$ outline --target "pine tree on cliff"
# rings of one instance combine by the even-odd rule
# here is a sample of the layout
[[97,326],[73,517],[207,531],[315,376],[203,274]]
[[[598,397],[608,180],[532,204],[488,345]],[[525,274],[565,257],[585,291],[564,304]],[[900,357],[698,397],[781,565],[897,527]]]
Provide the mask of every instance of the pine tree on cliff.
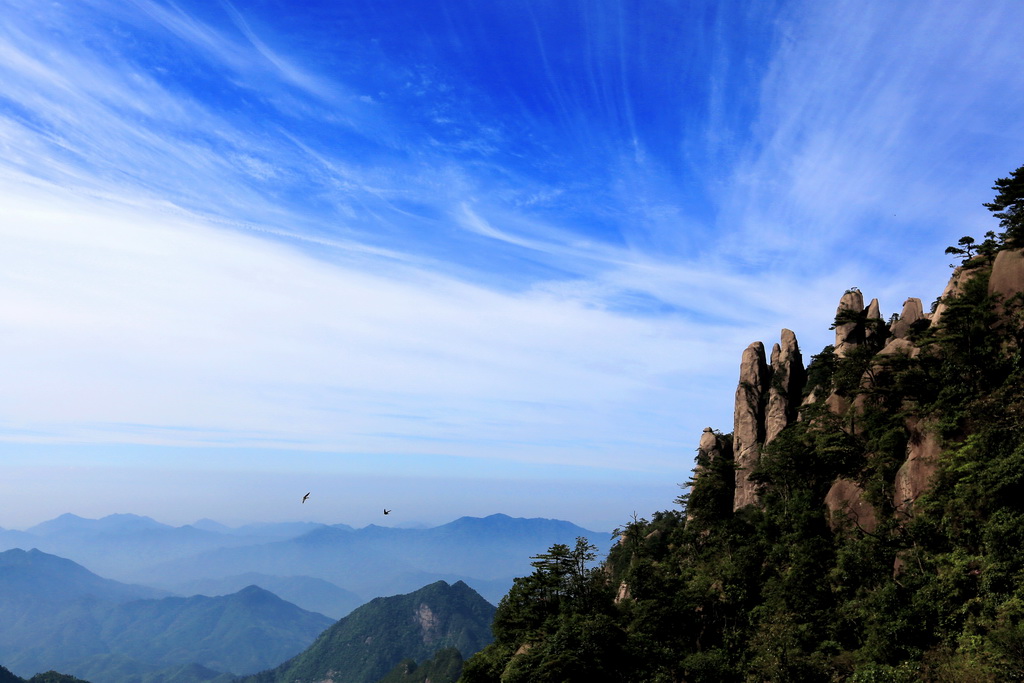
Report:
[[1007,247],[1014,248],[1024,247],[1024,165],[1011,172],[1009,177],[997,179],[992,189],[999,191],[993,202],[984,204],[1000,221],[1000,225],[1004,230],[1000,236]]

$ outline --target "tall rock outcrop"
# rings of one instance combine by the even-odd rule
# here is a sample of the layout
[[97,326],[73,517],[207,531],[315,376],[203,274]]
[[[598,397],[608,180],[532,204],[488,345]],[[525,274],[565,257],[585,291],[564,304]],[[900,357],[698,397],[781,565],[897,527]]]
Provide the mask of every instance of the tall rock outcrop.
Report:
[[737,467],[733,509],[737,510],[757,501],[756,485],[748,478],[759,460],[764,445],[772,440],[789,424],[795,420],[806,377],[801,354],[795,335],[791,330],[783,329],[780,344],[774,344],[770,365],[766,362],[764,346],[761,342],[754,342],[744,351],[741,361],[739,382],[736,393],[734,416],[733,448],[734,458]]
[[932,479],[937,471],[941,449],[938,438],[933,428],[923,426],[917,418],[911,418],[906,422],[910,437],[908,441],[906,459],[897,472],[894,480],[892,504],[898,516],[905,518],[912,514],[912,506],[919,496],[931,486]]
[[844,518],[858,528],[872,534],[876,529],[878,524],[877,517],[874,507],[866,500],[864,489],[860,484],[850,479],[842,478],[837,478],[829,489],[824,502],[829,515],[829,524],[834,530],[840,527]]
[[864,312],[863,296],[859,289],[853,288],[844,293],[837,308],[836,317],[834,353],[842,359],[851,347],[856,346],[864,341],[864,333],[863,326],[858,320],[850,319]]
[[976,273],[974,269],[963,266],[955,268],[949,281],[944,289],[934,312],[931,316],[931,326],[938,326],[947,308],[945,300],[950,297],[957,296],[963,293],[964,284]]
[[734,457],[737,465],[734,510],[755,502],[757,497],[754,483],[749,480],[749,475],[760,456],[765,433],[764,414],[770,379],[770,368],[766,362],[763,342],[754,342],[743,352],[740,368],[740,376],[735,398],[734,419]]
[[880,307],[877,298],[873,298],[868,305],[865,312],[865,322],[863,332],[864,343],[869,344],[876,349],[880,347],[884,338],[884,326],[880,325],[881,318]]
[[992,265],[992,270],[988,285],[988,295],[998,295],[1003,302],[1024,291],[1024,249],[1000,251],[996,256]]
[[774,344],[771,356],[771,375],[768,400],[765,418],[765,444],[770,443],[785,427],[796,419],[802,391],[806,381],[806,374],[801,353],[795,335],[791,330],[783,329],[781,333],[781,344]]
[[724,449],[721,437],[715,433],[711,427],[706,427],[703,431],[699,443],[698,449],[701,455],[705,456],[709,462],[713,461],[719,457],[722,457]]
[[[866,346],[877,355],[878,361],[869,365],[857,390],[833,391],[824,399],[812,396],[801,402],[807,377],[796,336],[791,330],[783,329],[780,343],[774,344],[769,361],[762,342],[751,343],[742,354],[739,381],[735,397],[733,438],[731,453],[736,466],[733,511],[759,501],[757,487],[750,479],[765,446],[777,438],[784,428],[796,420],[802,404],[821,401],[835,414],[850,417],[848,431],[857,432],[854,416],[863,409],[874,381],[893,361],[886,356],[901,355],[916,359],[922,351],[910,337],[913,329],[938,325],[946,306],[941,300],[934,314],[925,313],[921,298],[911,297],[904,301],[901,314],[888,326],[883,323],[878,300],[873,298],[865,308],[863,294],[855,287],[843,293],[836,312],[834,353],[843,360],[852,348]],[[906,461],[894,480],[893,505],[899,510],[926,489],[934,472],[939,447],[934,435],[908,426],[912,438]],[[842,511],[861,528],[871,531],[877,523],[875,511],[865,502],[862,489],[856,481],[839,478],[833,485],[827,506],[832,513]],[[1005,300],[1024,292],[1024,249],[1000,251],[991,265],[989,293],[999,295]],[[966,282],[986,266],[979,262],[956,268],[941,298],[961,294]],[[713,460],[721,450],[720,438],[709,428],[702,434],[699,450]]]
[[890,327],[890,337],[897,339],[904,339],[909,336],[912,326],[919,321],[925,319],[921,298],[911,297],[904,302],[902,311],[898,319]]

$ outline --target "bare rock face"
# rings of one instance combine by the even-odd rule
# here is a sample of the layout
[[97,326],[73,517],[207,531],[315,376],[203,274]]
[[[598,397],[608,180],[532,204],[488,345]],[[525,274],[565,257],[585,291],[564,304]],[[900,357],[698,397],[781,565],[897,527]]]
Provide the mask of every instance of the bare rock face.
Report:
[[825,498],[825,504],[829,514],[829,524],[834,530],[838,527],[836,513],[840,513],[859,528],[869,533],[873,533],[877,527],[878,522],[874,507],[864,499],[864,489],[856,482],[838,477],[831,487]]
[[[725,457],[731,460],[732,456],[727,447],[723,439],[720,435],[713,431],[711,427],[706,427],[701,436],[698,447],[699,457],[703,455],[709,465],[718,458]],[[701,464],[699,459],[697,467],[695,471],[695,477],[698,478],[705,472],[705,467]]]
[[887,355],[904,354],[912,358],[916,358],[920,353],[922,349],[907,339],[898,337],[893,337],[886,345],[883,349],[878,352],[878,355]]
[[721,451],[719,438],[714,432],[711,427],[706,427],[703,431],[700,439],[698,448],[700,452],[712,460],[721,455]]
[[911,297],[906,300],[903,305],[903,309],[898,320],[890,327],[890,334],[892,338],[902,339],[906,338],[909,334],[912,325],[916,322],[925,318],[921,299],[915,297]]
[[[864,342],[873,344],[873,348],[877,348],[881,345],[879,337],[879,332],[875,325],[867,325],[864,329]],[[865,317],[869,320],[877,320],[881,319],[880,307],[877,298],[873,298],[870,302],[867,308]]]
[[988,287],[988,294],[1000,294],[1004,300],[1024,291],[1024,249],[1016,250],[1003,250],[997,253],[993,264]]
[[423,643],[428,644],[438,640],[441,635],[440,630],[440,621],[427,604],[421,603],[415,612],[415,617],[421,628]]
[[972,277],[976,272],[972,269],[967,269],[962,266],[954,269],[952,276],[941,294],[940,301],[935,311],[931,316],[931,326],[937,326],[947,307],[942,301],[948,297],[962,293],[964,283]]
[[851,402],[847,399],[833,392],[825,400],[826,405],[832,413],[841,416],[846,414],[849,410],[851,406]]
[[[863,340],[863,328],[856,322],[847,322],[836,326],[834,347],[836,355],[842,358],[850,347],[860,344]],[[837,318],[845,312],[860,313],[864,310],[863,295],[858,289],[851,289],[844,293],[837,308],[836,314]]]
[[909,515],[914,501],[931,486],[931,481],[938,468],[938,460],[941,450],[937,438],[933,432],[920,429],[916,421],[909,424],[911,435],[907,450],[907,458],[897,472],[894,483],[893,503],[898,515],[905,516]]
[[766,362],[764,348],[762,342],[754,342],[744,351],[741,360],[739,384],[736,393],[734,416],[734,458],[738,467],[736,474],[736,489],[734,497],[734,511],[755,502],[757,498],[754,483],[749,480],[749,475],[760,456],[762,444],[764,440],[764,422],[763,399],[768,389],[770,381],[770,369]]
[[771,357],[771,378],[765,418],[765,444],[770,443],[784,428],[795,420],[806,378],[806,374],[801,353],[795,335],[791,330],[783,329],[781,333],[781,344],[774,345]]

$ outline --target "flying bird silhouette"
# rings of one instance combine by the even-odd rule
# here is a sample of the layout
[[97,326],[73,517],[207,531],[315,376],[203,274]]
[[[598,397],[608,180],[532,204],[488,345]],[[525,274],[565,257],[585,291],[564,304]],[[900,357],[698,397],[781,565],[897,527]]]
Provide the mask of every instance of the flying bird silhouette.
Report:
[[303,505],[310,495],[310,492],[307,492],[303,497],[301,503],[302,501]]
[[384,515],[386,515],[390,514],[391,510],[389,510],[385,508],[383,512],[384,512]]

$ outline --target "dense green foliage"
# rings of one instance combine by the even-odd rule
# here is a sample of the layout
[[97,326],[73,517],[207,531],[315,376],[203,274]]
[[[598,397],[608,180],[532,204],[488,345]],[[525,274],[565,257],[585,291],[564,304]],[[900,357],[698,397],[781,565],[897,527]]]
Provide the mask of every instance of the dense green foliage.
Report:
[[388,674],[376,683],[455,683],[460,677],[463,667],[463,657],[457,648],[451,647],[438,651],[433,658],[417,665],[413,659],[406,659],[401,662]]
[[[28,683],[87,683],[87,682],[73,676],[63,674],[53,671],[49,671],[35,675],[30,679],[28,679]],[[25,679],[17,676],[10,672],[6,667],[0,666],[0,683],[27,683]]]
[[467,657],[491,642],[491,624],[495,608],[461,580],[452,585],[439,581],[408,594],[377,598],[360,607],[322,633],[308,649],[277,667],[243,679],[247,683],[282,683],[311,682],[332,679],[340,683],[375,683],[404,660],[421,661],[431,658],[440,650],[453,647]]
[[552,546],[549,552],[533,557],[535,571],[529,576],[516,579],[512,588],[499,604],[493,623],[495,642],[467,662],[461,681],[468,682],[500,680],[504,683],[530,683],[619,680],[624,640],[622,629],[616,625],[612,589],[603,572],[594,566],[594,546],[581,536],[572,549],[562,543]]
[[[702,454],[688,493],[677,499],[682,507],[628,523],[602,567],[590,569],[568,560],[564,546],[537,558],[533,575],[520,579],[499,606],[494,625],[495,642],[465,664],[463,683],[500,683],[558,681],[686,682],[705,681],[840,681],[871,682],[1024,680],[1024,322],[1020,297],[1002,301],[987,290],[994,252],[1015,246],[1016,205],[999,201],[1005,233],[958,272],[961,288],[942,302],[940,324],[912,326],[906,333],[914,352],[877,353],[890,333],[888,323],[849,314],[835,324],[872,325],[870,339],[838,356],[830,346],[812,359],[805,391],[811,397],[796,421],[766,447],[751,478],[761,487],[760,503],[732,511],[735,466],[726,455],[710,460]],[[941,451],[930,486],[918,498],[900,498],[897,474],[912,449],[928,439]],[[874,513],[870,522],[841,510],[828,514],[825,496],[840,479],[855,488]],[[1007,193],[1019,186],[1024,167],[1000,182]],[[585,544],[569,554],[585,555]]]
[[28,679],[28,683],[86,683],[86,682],[73,676],[59,673],[54,671],[48,671],[43,673],[37,674]]
[[992,189],[997,190],[997,194],[993,201],[984,205],[1000,220],[1000,226],[1004,231],[998,236],[1009,246],[1015,248],[1024,247],[1024,166],[1020,166],[1007,177],[998,179]]

